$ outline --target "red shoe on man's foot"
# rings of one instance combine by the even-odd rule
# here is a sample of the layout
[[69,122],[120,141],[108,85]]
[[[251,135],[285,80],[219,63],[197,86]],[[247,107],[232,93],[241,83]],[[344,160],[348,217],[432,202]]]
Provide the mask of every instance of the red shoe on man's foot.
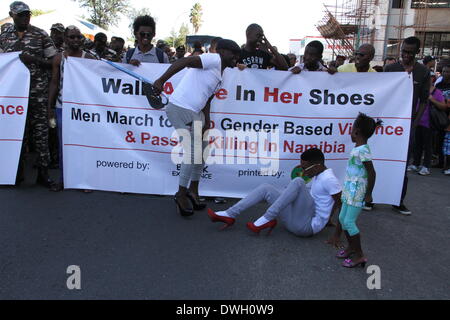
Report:
[[217,215],[214,211],[208,208],[208,215],[210,218],[212,222],[222,222],[226,224],[220,229],[223,230],[231,226],[235,223],[235,219],[234,218]]
[[273,229],[275,228],[277,224],[277,220],[272,220],[258,227],[252,222],[248,222],[247,224],[247,228],[252,231],[258,234],[263,230],[269,228],[267,235],[270,235]]

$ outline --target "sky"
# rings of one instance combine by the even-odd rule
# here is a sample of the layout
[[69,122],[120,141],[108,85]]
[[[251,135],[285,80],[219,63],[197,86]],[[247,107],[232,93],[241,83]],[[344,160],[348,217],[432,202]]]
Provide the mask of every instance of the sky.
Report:
[[[224,1],[212,0],[171,0],[165,1],[143,0],[130,0],[131,6],[136,9],[148,8],[157,22],[156,31],[156,39],[169,37],[171,30],[178,31],[183,21],[193,28],[189,22],[189,12],[194,3],[199,2],[203,8],[203,24],[198,33],[202,35],[209,35],[232,39],[239,44],[245,43],[245,28],[252,23],[258,23],[263,27],[267,39],[283,53],[289,52],[289,39],[298,39],[307,36],[319,35],[315,25],[323,16],[324,4],[334,4],[336,0],[280,0],[276,1],[248,0],[228,0]],[[87,12],[79,8],[77,1],[67,0],[25,0],[31,9],[50,10],[56,9],[68,11],[87,16]],[[129,22],[127,18],[123,17],[116,28],[112,27],[108,30],[120,36],[130,35],[128,30]],[[0,0],[0,19],[8,16],[10,0]],[[64,23],[65,21],[54,21]]]

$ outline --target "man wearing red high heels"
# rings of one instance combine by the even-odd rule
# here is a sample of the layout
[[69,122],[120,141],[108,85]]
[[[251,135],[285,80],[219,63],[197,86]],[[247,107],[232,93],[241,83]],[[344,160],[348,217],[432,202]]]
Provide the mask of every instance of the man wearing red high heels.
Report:
[[[284,190],[280,191],[268,184],[261,185],[228,210],[216,213],[209,209],[208,214],[213,222],[225,222],[225,228],[234,224],[236,217],[243,211],[264,200],[270,204],[269,209],[258,219],[254,222],[248,222],[247,227],[252,231],[258,234],[261,230],[269,229],[269,233],[277,224],[278,217],[286,228],[297,236],[310,237],[320,232],[327,224],[332,213],[340,211],[341,186],[334,174],[332,169],[326,168],[324,155],[321,150],[314,148],[306,151],[301,155],[301,167],[303,171],[303,175],[291,181]],[[304,180],[312,180],[307,185]]]

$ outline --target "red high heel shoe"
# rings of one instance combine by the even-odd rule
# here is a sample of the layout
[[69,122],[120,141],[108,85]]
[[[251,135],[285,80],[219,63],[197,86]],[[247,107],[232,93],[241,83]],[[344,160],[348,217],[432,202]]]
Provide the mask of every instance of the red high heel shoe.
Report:
[[272,231],[276,226],[277,224],[277,219],[270,221],[260,226],[259,227],[255,226],[253,222],[248,222],[247,224],[247,228],[252,231],[258,234],[263,230],[267,228],[269,228],[267,235],[270,235]]
[[226,224],[219,230],[223,230],[231,226],[235,223],[235,219],[230,217],[226,217],[217,215],[214,211],[208,208],[208,215],[210,218],[212,222],[222,222]]

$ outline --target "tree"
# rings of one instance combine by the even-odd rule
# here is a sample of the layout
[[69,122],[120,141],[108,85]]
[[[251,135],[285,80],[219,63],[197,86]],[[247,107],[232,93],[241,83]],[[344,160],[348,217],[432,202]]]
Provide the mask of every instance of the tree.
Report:
[[190,21],[193,26],[194,30],[194,33],[197,34],[202,24],[202,17],[203,13],[202,11],[202,7],[200,3],[195,3],[191,10],[190,15]]
[[35,10],[31,10],[31,13],[32,17],[36,17],[42,15],[53,12],[55,10],[46,11],[38,9],[33,9]]
[[186,45],[186,36],[190,33],[188,25],[185,23],[183,23],[180,28],[178,33],[176,33],[173,29],[171,32],[171,36],[163,40],[167,43],[167,44],[175,48],[181,45]]
[[107,30],[109,26],[113,25],[117,27],[117,23],[120,18],[119,15],[122,14],[127,14],[129,10],[129,0],[73,0],[78,2],[82,7],[87,8],[90,16],[87,20]]
[[151,16],[150,10],[147,8],[142,8],[138,10],[133,8],[132,9],[128,11],[127,17],[129,18],[130,22],[129,27],[134,38],[134,34],[133,25],[134,21],[137,17],[146,15]]

